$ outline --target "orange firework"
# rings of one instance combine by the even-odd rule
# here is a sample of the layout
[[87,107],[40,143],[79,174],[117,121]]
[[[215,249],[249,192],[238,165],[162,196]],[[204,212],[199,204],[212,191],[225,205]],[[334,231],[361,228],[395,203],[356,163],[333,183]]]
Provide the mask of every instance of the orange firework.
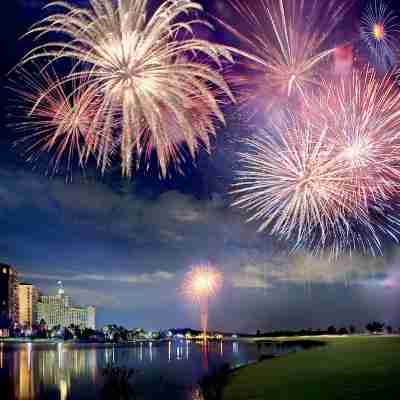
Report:
[[198,303],[200,307],[201,317],[201,325],[203,333],[203,337],[207,338],[208,316],[208,303],[210,298],[216,295],[222,286],[223,278],[223,274],[219,271],[209,264],[194,267],[186,274],[182,288],[182,292],[190,299],[196,303]]
[[364,11],[361,21],[361,38],[368,46],[375,60],[375,62],[381,65],[386,69],[397,61],[398,47],[398,37],[400,30],[399,20],[395,13],[384,0],[372,0],[371,1]]
[[378,41],[382,41],[384,39],[385,35],[385,29],[383,24],[379,23],[375,24],[373,24],[373,26],[372,30],[374,38]]

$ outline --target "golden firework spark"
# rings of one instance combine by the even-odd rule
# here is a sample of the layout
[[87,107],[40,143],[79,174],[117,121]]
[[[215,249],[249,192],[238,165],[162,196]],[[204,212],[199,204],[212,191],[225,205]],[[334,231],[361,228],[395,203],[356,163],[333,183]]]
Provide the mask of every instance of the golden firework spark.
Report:
[[[168,166],[172,163],[179,165],[183,157],[182,147],[186,145],[193,158],[201,145],[210,150],[210,135],[216,135],[215,120],[225,121],[219,105],[227,97],[233,100],[231,93],[223,77],[216,67],[222,68],[222,57],[231,60],[230,54],[224,47],[196,38],[193,33],[196,24],[209,25],[193,15],[202,11],[202,6],[193,0],[164,1],[151,16],[147,15],[148,0],[120,0],[116,3],[111,0],[90,0],[88,8],[81,8],[65,2],[54,2],[49,6],[57,6],[57,11],[34,26],[29,33],[42,37],[54,33],[62,33],[67,41],[45,43],[35,48],[26,55],[22,63],[45,57],[52,63],[62,58],[72,59],[75,65],[71,76],[85,77],[85,90],[89,93],[97,93],[101,99],[94,119],[102,118],[104,122],[100,135],[119,147],[122,161],[122,174],[131,176],[134,157],[148,159],[152,149],[157,153],[162,176],[166,175]],[[98,154],[102,170],[106,168],[110,146],[100,146],[101,141],[93,141],[91,151]]]

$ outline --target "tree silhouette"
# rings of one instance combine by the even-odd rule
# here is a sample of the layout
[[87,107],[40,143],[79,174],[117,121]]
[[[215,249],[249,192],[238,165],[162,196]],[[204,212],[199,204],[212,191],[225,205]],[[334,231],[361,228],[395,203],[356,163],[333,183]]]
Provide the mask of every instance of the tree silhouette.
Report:
[[379,333],[383,331],[385,324],[377,321],[372,321],[374,322],[370,322],[366,325],[366,329],[371,333]]

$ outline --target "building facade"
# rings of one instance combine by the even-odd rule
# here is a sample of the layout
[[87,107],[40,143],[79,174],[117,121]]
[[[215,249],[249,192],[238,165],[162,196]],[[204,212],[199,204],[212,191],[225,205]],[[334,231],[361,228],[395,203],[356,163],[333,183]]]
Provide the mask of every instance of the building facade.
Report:
[[37,304],[37,323],[40,323],[41,319],[45,321],[49,330],[56,326],[64,327],[68,327],[72,325],[78,326],[82,328],[86,328],[95,329],[95,308],[91,306],[87,307],[75,306],[72,305],[71,298],[67,296],[61,282],[60,281],[57,295],[51,296],[40,296],[39,302]]
[[36,322],[37,318],[37,305],[39,298],[39,291],[34,285],[27,283],[18,283],[18,297],[19,315],[18,322],[21,328],[26,329],[32,329],[32,325]]
[[17,273],[15,269],[8,265],[0,263],[0,336],[7,336],[12,325],[18,321],[18,305],[17,282]]

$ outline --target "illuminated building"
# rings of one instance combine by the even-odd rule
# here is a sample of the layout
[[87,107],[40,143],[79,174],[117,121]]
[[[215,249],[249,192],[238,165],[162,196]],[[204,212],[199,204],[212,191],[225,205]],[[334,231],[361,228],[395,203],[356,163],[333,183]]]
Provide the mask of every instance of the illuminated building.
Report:
[[21,327],[28,329],[32,329],[32,326],[37,319],[36,313],[37,311],[37,304],[39,297],[39,291],[34,285],[26,283],[18,283],[18,297],[19,315],[18,322]]
[[9,330],[13,323],[18,322],[18,307],[17,284],[17,273],[15,269],[8,265],[0,263],[0,336],[8,336]]
[[56,326],[64,327],[68,327],[72,325],[78,326],[82,328],[86,328],[95,329],[95,308],[91,306],[86,307],[76,306],[72,305],[71,298],[65,294],[64,288],[61,282],[58,282],[58,293],[54,296],[40,296],[39,302],[37,304],[37,322],[39,322],[43,319],[46,323],[49,329],[51,329]]

